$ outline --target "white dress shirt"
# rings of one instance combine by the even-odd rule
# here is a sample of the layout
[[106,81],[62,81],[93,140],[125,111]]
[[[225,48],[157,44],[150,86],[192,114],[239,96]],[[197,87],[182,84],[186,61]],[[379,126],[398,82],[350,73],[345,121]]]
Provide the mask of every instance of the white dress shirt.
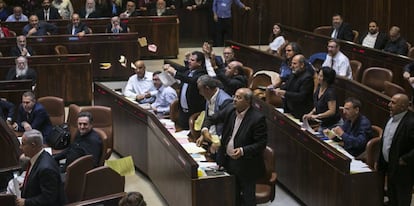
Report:
[[349,60],[343,53],[339,51],[334,57],[333,57],[328,54],[322,66],[325,66],[330,67],[336,71],[336,75],[343,76],[349,79],[352,79],[352,70],[350,65]]
[[125,96],[134,98],[138,95],[141,95],[146,93],[147,92],[154,91],[156,90],[153,84],[152,78],[153,74],[152,72],[145,71],[144,77],[139,79],[137,74],[132,75],[129,79],[125,88],[124,93]]
[[385,161],[388,162],[389,160],[389,152],[395,133],[403,117],[407,112],[405,111],[390,118],[386,125],[386,126],[384,129],[383,138],[383,142],[382,153]]

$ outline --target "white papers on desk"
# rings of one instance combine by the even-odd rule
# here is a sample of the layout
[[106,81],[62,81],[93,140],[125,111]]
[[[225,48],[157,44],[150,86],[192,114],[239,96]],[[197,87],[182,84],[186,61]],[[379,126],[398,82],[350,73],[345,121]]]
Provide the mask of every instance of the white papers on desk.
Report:
[[207,151],[204,148],[200,147],[197,146],[196,143],[191,142],[189,143],[181,144],[183,148],[187,151],[187,153],[191,154],[196,153],[203,153]]
[[372,171],[369,167],[368,165],[363,162],[359,160],[352,159],[350,167],[350,172],[353,173],[372,172],[370,171]]
[[172,133],[172,134],[175,138],[180,144],[184,144],[189,143],[188,139],[188,135],[186,135],[190,132],[187,130],[181,130],[183,131]]
[[168,86],[170,86],[174,84],[175,82],[176,84],[176,79],[173,77],[167,72],[164,71],[159,74],[160,81],[161,81],[163,85]]
[[142,103],[144,104],[138,104],[141,108],[147,110],[151,110],[152,108],[151,109],[151,104],[147,103]]
[[318,132],[315,132],[310,125],[308,119],[303,119],[302,125],[301,127],[306,130],[313,134],[318,134]]

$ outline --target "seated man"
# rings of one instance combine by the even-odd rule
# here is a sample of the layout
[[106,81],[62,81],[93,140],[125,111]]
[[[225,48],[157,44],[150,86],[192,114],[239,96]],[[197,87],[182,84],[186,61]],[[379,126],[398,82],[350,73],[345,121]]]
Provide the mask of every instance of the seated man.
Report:
[[14,118],[15,106],[12,102],[7,101],[6,99],[0,98],[0,118],[2,118],[8,123],[6,124],[11,124]]
[[95,0],[86,0],[85,5],[85,7],[80,10],[79,11],[78,13],[81,18],[86,18],[84,19],[91,18],[98,18],[102,17],[101,11],[100,10],[96,5],[96,4]]
[[46,35],[57,34],[57,30],[58,30],[56,25],[48,23],[43,21],[39,21],[38,17],[35,15],[31,15],[29,18],[29,24],[23,27],[23,34],[27,36],[42,36]]
[[338,76],[342,76],[348,78],[348,79],[352,79],[352,70],[350,66],[349,60],[340,50],[340,45],[338,41],[336,40],[329,40],[328,43],[328,53],[325,60],[322,65],[322,67],[329,67],[333,69],[336,73]]
[[48,20],[57,19],[61,19],[58,9],[54,8],[56,7],[51,6],[51,0],[43,0],[41,6],[42,4],[42,8],[38,10],[37,10],[35,14],[38,16],[39,20],[50,21]]
[[7,74],[6,79],[7,80],[32,80],[32,85],[35,86],[36,84],[36,80],[37,76],[36,71],[28,67],[28,65],[26,57],[21,56],[17,58],[16,57],[15,64],[16,62],[16,67],[12,68],[10,68]]
[[381,50],[384,49],[385,45],[387,41],[387,37],[386,33],[380,32],[378,24],[376,21],[371,21],[369,24],[368,32],[364,35],[363,34],[359,40],[359,44],[360,44],[366,47],[373,48]]
[[91,33],[91,29],[84,23],[80,21],[80,19],[79,14],[75,13],[72,16],[72,20],[71,18],[72,23],[68,24],[67,27],[67,33],[70,34],[79,36],[83,36],[86,34],[87,34]]
[[130,77],[124,90],[124,95],[127,97],[131,97],[135,99],[141,104],[146,103],[152,103],[156,100],[152,97],[151,92],[156,90],[153,83],[152,79],[153,73],[151,72],[147,72],[146,69],[144,62],[139,60],[134,63],[135,67],[135,74]]
[[135,1],[131,0],[128,0],[126,4],[126,10],[119,15],[122,18],[126,18],[131,17],[138,16],[140,15],[138,11],[136,11],[136,5]]
[[22,7],[18,6],[15,6],[13,9],[13,14],[10,15],[6,20],[6,22],[24,22],[28,21],[28,17],[25,15],[23,13]]
[[353,41],[354,36],[353,35],[351,26],[347,23],[343,22],[343,20],[342,15],[338,14],[334,14],[332,17],[332,29],[331,38],[336,39],[346,40],[349,41]]
[[89,112],[80,112],[77,117],[78,129],[76,136],[73,142],[66,149],[59,153],[54,155],[54,159],[58,161],[63,159],[67,159],[63,168],[63,172],[66,171],[67,166],[80,157],[87,155],[92,155],[94,160],[94,167],[98,166],[102,153],[102,142],[101,138],[97,132],[93,130],[93,115]]
[[285,113],[291,113],[296,119],[301,119],[303,115],[311,111],[313,107],[313,98],[314,82],[313,77],[310,73],[306,71],[305,64],[306,58],[302,55],[295,55],[291,61],[292,73],[286,83],[281,86],[281,87],[274,90],[275,94],[283,99],[283,107]]
[[[342,141],[345,150],[352,155],[356,157],[365,151],[366,144],[372,137],[372,133],[371,124],[369,120],[364,115],[360,114],[361,102],[357,99],[351,97],[346,99],[343,109],[343,113],[346,120],[343,126],[338,126],[334,128],[330,131],[327,129],[323,132],[330,138],[338,141]],[[339,138],[335,138],[338,136]]]
[[156,102],[152,103],[151,107],[155,114],[156,113],[162,114],[164,115],[169,114],[170,110],[170,106],[172,102],[178,98],[176,92],[172,87],[163,85],[159,77],[160,71],[157,71],[153,73],[153,77],[152,78],[155,89],[156,87],[155,101]]
[[[198,78],[197,82],[197,86],[200,94],[204,97],[206,101],[205,112],[206,117],[210,117],[217,113],[224,108],[233,101],[231,97],[223,90],[219,88],[220,82],[212,77],[208,75],[203,75]],[[215,125],[212,125],[208,130],[211,135],[216,135],[221,136],[223,128],[223,124],[219,124]],[[209,142],[214,142],[211,136],[206,136],[205,140],[202,135],[200,136],[197,141],[197,145],[201,145],[202,141],[206,140]],[[201,132],[204,132],[204,126]]]
[[165,16],[174,15],[174,12],[171,12],[171,9],[167,9],[166,6],[166,2],[163,0],[157,0],[156,4],[156,8],[150,10],[149,15],[150,16]]
[[402,37],[401,36],[400,32],[400,28],[396,26],[393,26],[389,31],[389,37],[388,41],[385,46],[384,51],[401,55],[407,55],[408,51],[408,46],[406,40]]
[[218,79],[222,82],[223,86],[225,92],[230,95],[234,95],[236,90],[240,88],[247,87],[247,83],[248,83],[247,77],[244,73],[243,67],[242,63],[241,63],[237,61],[231,61],[224,70],[220,69],[216,72],[217,76],[217,80]]
[[22,35],[19,35],[16,39],[16,46],[12,47],[10,51],[10,55],[16,57],[23,56],[25,57],[35,55],[35,53],[32,48],[32,47],[27,45],[27,43],[26,36]]
[[120,18],[117,16],[115,16],[111,18],[111,23],[108,24],[105,31],[107,33],[129,33],[127,25],[120,21]]
[[32,129],[36,129],[42,132],[43,138],[44,143],[48,143],[48,136],[52,130],[52,125],[48,114],[45,108],[41,104],[36,102],[35,94],[30,91],[26,92],[22,95],[22,104],[19,106],[17,116],[17,121],[10,127],[14,130],[20,132],[28,131]]

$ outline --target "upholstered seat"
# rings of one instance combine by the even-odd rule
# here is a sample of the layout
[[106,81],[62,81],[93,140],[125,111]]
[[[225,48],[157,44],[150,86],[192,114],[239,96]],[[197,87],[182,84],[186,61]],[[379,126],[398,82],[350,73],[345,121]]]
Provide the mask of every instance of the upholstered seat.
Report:
[[81,110],[79,106],[75,104],[70,104],[72,105],[69,105],[68,115],[67,122],[68,127],[69,125],[69,129],[71,136],[71,142],[73,142],[75,138],[75,135],[77,131],[77,117]]
[[73,202],[80,201],[82,197],[82,192],[81,188],[83,188],[84,183],[84,179],[86,172],[94,168],[94,163],[93,156],[91,155],[87,155],[79,158],[72,162],[66,169],[66,174],[64,188],[65,188],[65,192],[67,199],[67,203],[71,203]]
[[406,93],[405,89],[398,85],[394,83],[388,81],[384,81],[384,94],[390,97],[391,97],[396,94],[399,93],[401,93],[406,94]]
[[102,197],[103,196],[117,193],[124,192],[125,182],[125,177],[117,173],[117,172],[106,166],[102,166],[88,171],[85,175],[85,183],[83,189],[82,200],[86,200],[94,198]]
[[61,45],[57,45],[56,44],[55,49],[56,54],[60,55],[63,54],[67,54],[69,53],[67,48],[65,47],[67,46]]
[[44,106],[49,116],[52,125],[60,125],[64,123],[65,121],[65,112],[64,108],[65,106],[63,98],[51,96],[47,96],[45,97],[38,98],[37,102]]
[[354,81],[356,81],[360,82],[360,72],[362,65],[362,63],[360,61],[356,60],[349,60],[352,71],[352,77]]
[[264,177],[260,179],[256,182],[256,203],[259,204],[266,203],[270,201],[271,202],[274,200],[275,196],[275,187],[277,176],[276,172],[275,171],[275,161],[274,154],[273,150],[269,147],[266,147],[266,148],[263,153],[264,161],[265,161],[266,173]]
[[384,91],[384,82],[387,81],[392,81],[393,75],[392,71],[388,69],[379,67],[371,67],[366,69],[363,73],[361,83],[371,88],[380,92]]

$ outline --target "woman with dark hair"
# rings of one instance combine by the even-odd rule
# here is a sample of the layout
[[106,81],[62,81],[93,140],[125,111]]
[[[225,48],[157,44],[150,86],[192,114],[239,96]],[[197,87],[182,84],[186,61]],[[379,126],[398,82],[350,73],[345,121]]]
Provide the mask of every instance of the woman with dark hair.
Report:
[[284,52],[283,57],[284,59],[281,64],[280,69],[280,78],[282,82],[284,82],[288,79],[292,72],[292,70],[290,67],[291,61],[294,56],[298,54],[302,54],[302,52],[300,46],[295,42],[289,42],[285,47],[283,50]]
[[146,203],[143,196],[140,192],[129,192],[122,198],[121,199],[118,204],[120,206],[146,206]]
[[286,41],[283,35],[280,24],[279,23],[275,23],[273,27],[272,32],[270,35],[269,40],[269,47],[268,52],[272,54],[279,55],[281,54],[281,50]]
[[322,67],[318,74],[319,85],[314,94],[314,107],[311,112],[303,116],[304,119],[310,119],[315,120],[321,123],[318,131],[321,132],[325,129],[330,129],[337,126],[341,126],[342,122],[341,117],[339,111],[339,106],[336,95],[335,90],[332,86],[335,80],[336,76],[336,71],[328,67]]

